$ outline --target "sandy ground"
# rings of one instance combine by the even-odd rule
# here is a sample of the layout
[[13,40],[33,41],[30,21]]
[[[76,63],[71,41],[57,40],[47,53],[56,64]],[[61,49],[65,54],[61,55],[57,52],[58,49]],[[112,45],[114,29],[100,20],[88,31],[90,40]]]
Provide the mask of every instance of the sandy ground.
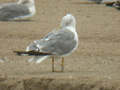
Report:
[[[0,22],[0,58],[6,62],[0,64],[0,90],[120,90],[120,36],[120,17],[119,19],[120,12],[113,8],[107,7],[103,5],[87,4],[89,5],[80,5],[78,0],[36,0],[36,4],[37,14],[32,18],[28,21],[14,22]],[[54,29],[58,29],[61,19],[66,13],[72,13],[76,17],[77,21],[77,31],[79,35],[79,46],[77,50],[71,55],[65,58],[65,71],[62,73],[57,72],[53,73],[51,71],[51,60],[49,59],[39,64],[31,63],[26,62],[31,57],[17,56],[12,52],[15,50],[24,50],[28,44],[35,40],[42,38],[46,34]],[[56,61],[56,69],[60,71],[60,61]],[[1,3],[11,1],[13,0],[0,0]]]

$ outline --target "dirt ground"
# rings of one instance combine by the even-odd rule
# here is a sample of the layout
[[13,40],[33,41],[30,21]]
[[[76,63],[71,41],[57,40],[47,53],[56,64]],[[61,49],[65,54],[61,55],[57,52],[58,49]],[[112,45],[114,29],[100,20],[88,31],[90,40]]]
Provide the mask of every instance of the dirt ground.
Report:
[[[28,21],[14,22],[0,22],[0,58],[6,62],[0,62],[0,90],[120,90],[120,16],[120,11],[110,7],[106,7],[105,5],[99,5],[91,4],[85,5],[79,4],[80,0],[35,0],[37,12],[35,16]],[[21,56],[17,56],[12,52],[15,50],[24,50],[28,44],[29,44],[33,41],[41,38],[49,32],[55,29],[59,28],[61,19],[66,13],[72,13],[76,17],[77,21],[77,31],[79,35],[79,46],[77,50],[71,55],[65,58],[65,71],[61,73],[56,71],[55,73],[51,72],[51,59],[46,60],[39,64],[31,63],[26,62],[31,57]],[[56,69],[60,71],[60,61],[56,61]],[[0,3],[12,1],[13,0],[0,0]]]

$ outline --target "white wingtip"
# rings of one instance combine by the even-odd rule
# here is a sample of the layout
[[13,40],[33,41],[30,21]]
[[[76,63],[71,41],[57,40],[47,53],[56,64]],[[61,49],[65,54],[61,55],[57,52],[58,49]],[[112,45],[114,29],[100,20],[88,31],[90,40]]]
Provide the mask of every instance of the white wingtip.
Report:
[[33,62],[40,63],[44,60],[48,58],[50,56],[35,56],[31,58],[27,61],[29,62]]
[[47,58],[49,57],[47,56],[43,56],[45,57],[39,58],[36,62],[37,64],[40,63]]
[[33,61],[34,59],[34,57],[30,58],[28,61],[29,63]]

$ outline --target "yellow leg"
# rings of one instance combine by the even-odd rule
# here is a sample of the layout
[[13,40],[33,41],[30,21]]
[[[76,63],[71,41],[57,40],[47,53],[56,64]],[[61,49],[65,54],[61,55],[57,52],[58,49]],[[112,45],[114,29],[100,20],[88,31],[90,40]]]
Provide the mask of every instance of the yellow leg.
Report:
[[61,69],[61,72],[65,71],[64,70],[64,57],[62,57]]
[[54,57],[52,57],[52,72],[54,72]]

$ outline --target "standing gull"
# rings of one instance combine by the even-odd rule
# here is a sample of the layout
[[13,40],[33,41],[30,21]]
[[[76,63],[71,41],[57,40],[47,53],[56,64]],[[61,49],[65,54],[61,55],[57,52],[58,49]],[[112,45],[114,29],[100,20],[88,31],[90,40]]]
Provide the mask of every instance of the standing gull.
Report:
[[34,15],[36,11],[35,7],[34,0],[18,0],[18,2],[9,3],[5,4],[0,4],[0,21],[4,21],[19,20],[23,20],[33,16]]
[[[50,57],[52,57],[52,70],[54,73],[54,59],[59,58],[57,57],[61,58],[60,57],[62,58],[61,71],[65,70],[64,69],[64,56],[66,56],[70,54],[77,48],[78,44],[78,36],[76,30],[76,22],[75,17],[70,14],[68,14],[62,18],[61,24],[61,28],[57,31],[50,32],[50,33],[40,40],[36,40],[28,46],[27,46],[26,50],[27,52],[34,51],[35,51],[43,53],[40,57],[40,55],[36,56],[32,57],[34,58],[29,59],[29,62],[34,61],[37,63],[39,63],[46,59]],[[19,53],[19,55],[22,54],[26,54],[24,53]]]

